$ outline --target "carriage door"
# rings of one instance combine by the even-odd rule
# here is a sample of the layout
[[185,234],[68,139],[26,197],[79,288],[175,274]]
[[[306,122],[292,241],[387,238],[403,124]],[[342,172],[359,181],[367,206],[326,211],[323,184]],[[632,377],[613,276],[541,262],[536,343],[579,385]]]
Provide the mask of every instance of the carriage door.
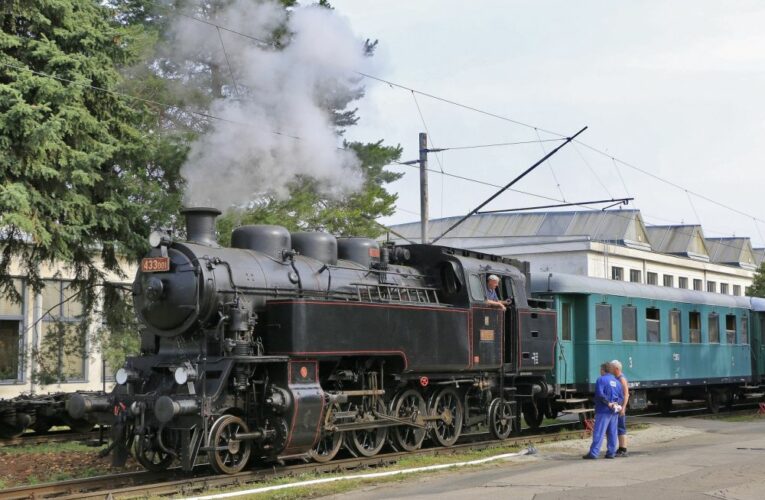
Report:
[[503,312],[498,308],[489,306],[486,302],[486,274],[470,274],[469,279],[472,302],[471,308],[472,322],[472,344],[473,356],[471,362],[473,368],[497,368],[501,365],[503,336]]
[[574,375],[573,371],[574,363],[574,354],[572,337],[573,325],[573,303],[563,298],[557,297],[559,313],[558,318],[559,324],[558,328],[559,336],[557,344],[557,377],[558,383],[564,386],[574,383]]

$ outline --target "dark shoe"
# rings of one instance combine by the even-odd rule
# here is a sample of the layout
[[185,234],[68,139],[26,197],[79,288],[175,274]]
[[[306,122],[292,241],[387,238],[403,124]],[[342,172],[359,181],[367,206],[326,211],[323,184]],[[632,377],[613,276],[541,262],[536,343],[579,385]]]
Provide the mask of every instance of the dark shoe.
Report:
[[590,460],[594,460],[598,457],[595,457],[589,454],[587,454],[583,456],[582,459]]
[[621,448],[616,452],[616,456],[619,457],[628,457],[629,455],[626,448]]
[[614,459],[615,457],[615,455],[605,455],[605,458],[608,459]]

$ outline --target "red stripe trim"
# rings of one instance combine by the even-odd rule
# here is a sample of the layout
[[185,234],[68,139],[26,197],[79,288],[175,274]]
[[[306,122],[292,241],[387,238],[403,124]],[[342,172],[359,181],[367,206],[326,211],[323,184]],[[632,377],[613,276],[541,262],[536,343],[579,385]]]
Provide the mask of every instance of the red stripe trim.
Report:
[[309,355],[313,356],[318,355],[332,355],[355,354],[399,354],[404,359],[405,365],[405,369],[407,368],[409,363],[406,355],[403,351],[397,350],[375,351],[362,350],[360,351],[289,351],[273,353],[279,355]]

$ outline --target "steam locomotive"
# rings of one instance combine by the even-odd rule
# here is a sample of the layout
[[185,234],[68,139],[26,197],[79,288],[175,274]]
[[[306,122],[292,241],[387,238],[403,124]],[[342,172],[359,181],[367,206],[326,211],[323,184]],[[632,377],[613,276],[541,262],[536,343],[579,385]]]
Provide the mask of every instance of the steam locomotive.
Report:
[[[355,456],[374,456],[387,444],[399,450],[416,450],[428,438],[443,446],[453,445],[464,434],[487,432],[504,439],[518,426],[521,411],[533,420],[543,413],[536,403],[548,400],[553,392],[550,382],[554,368],[557,318],[548,301],[530,298],[528,263],[472,251],[431,245],[384,245],[367,238],[339,238],[320,232],[288,232],[284,227],[265,225],[243,226],[232,231],[232,248],[223,248],[216,242],[215,219],[221,212],[210,208],[186,208],[186,242],[164,233],[151,234],[152,249],[142,261],[133,285],[135,313],[143,327],[141,355],[129,359],[116,375],[117,387],[109,394],[73,394],[66,406],[73,419],[87,418],[111,425],[115,464],[124,463],[130,450],[145,468],[161,471],[177,459],[185,471],[206,460],[217,473],[234,474],[251,462],[307,456],[321,462],[333,459],[343,446]],[[484,290],[489,273],[501,277],[499,295],[510,303],[506,311],[486,305]]]

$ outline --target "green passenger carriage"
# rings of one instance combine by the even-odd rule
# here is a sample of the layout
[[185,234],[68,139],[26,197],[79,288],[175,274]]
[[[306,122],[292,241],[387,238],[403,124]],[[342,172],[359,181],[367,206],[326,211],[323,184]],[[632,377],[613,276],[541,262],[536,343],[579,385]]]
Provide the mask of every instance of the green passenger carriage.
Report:
[[601,362],[613,359],[621,360],[631,387],[631,408],[644,408],[650,402],[657,404],[662,411],[668,412],[674,399],[696,400],[704,398],[713,411],[722,403],[732,403],[735,397],[759,381],[764,366],[760,354],[764,312],[754,311],[750,298],[556,273],[536,275],[532,281],[532,293],[553,300],[558,316],[555,380],[558,398],[550,403],[554,410],[565,409],[568,397],[580,402],[579,397],[592,392]]

